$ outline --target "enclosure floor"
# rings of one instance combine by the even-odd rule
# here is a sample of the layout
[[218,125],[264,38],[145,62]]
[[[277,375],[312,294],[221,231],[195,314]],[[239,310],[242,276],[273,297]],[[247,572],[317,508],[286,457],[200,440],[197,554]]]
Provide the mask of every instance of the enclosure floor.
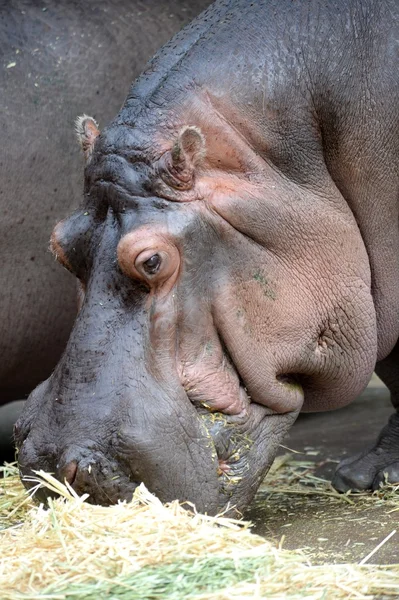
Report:
[[[399,512],[391,512],[383,506],[360,508],[326,497],[314,495],[270,494],[265,495],[260,492],[245,516],[254,523],[256,533],[279,540],[284,536],[283,547],[291,549],[306,548],[321,562],[358,562],[394,529],[399,529]],[[298,452],[298,460],[309,460],[322,465],[315,469],[315,475],[330,479],[339,459],[356,453],[373,443],[393,410],[387,389],[374,378],[369,387],[354,403],[342,409],[327,413],[309,414],[301,416],[286,439],[284,445]],[[370,562],[381,564],[399,563],[399,531],[375,554]],[[287,448],[282,448],[281,453],[287,453]]]

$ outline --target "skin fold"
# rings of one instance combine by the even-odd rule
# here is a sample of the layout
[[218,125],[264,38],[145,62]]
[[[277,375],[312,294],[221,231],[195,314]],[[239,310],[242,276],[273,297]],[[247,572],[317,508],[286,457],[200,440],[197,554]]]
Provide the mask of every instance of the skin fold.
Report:
[[[91,502],[109,503],[130,496],[141,481],[162,499],[188,501],[204,512],[243,510],[252,499],[286,433],[300,411],[332,410],[351,402],[367,384],[376,363],[389,356],[399,336],[397,195],[398,185],[398,110],[387,58],[397,50],[394,3],[324,1],[247,3],[238,0],[217,2],[161,49],[133,85],[119,115],[101,132],[88,116],[79,121],[79,138],[86,157],[84,197],[79,209],[55,228],[50,245],[58,260],[80,280],[82,305],[63,356],[49,379],[33,392],[15,430],[22,476],[42,467],[69,481],[78,492],[89,492]],[[380,238],[389,231],[389,245]]]

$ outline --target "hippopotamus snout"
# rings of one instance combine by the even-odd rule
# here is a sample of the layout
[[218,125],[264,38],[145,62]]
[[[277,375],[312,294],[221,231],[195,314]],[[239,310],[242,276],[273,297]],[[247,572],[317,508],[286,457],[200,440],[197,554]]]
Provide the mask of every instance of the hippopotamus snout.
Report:
[[[19,466],[22,479],[27,488],[31,489],[36,487],[35,475],[39,469],[52,473],[60,481],[67,484],[80,496],[88,494],[88,502],[106,505],[114,504],[121,498],[130,500],[139,482],[133,481],[129,472],[124,472],[121,464],[115,459],[111,458],[100,451],[88,446],[82,447],[71,446],[59,455],[54,444],[47,444],[43,454],[40,446],[37,441],[28,436],[21,446],[19,457]],[[35,492],[36,499],[44,502],[48,496],[57,495],[49,489],[44,486]]]
[[[31,395],[27,404],[27,410],[15,425],[15,440],[19,449],[19,466],[22,479],[28,489],[36,487],[35,474],[41,470],[54,474],[60,481],[69,485],[80,495],[84,493],[89,494],[89,500],[107,504],[114,503],[121,497],[130,498],[138,483],[132,482],[129,473],[125,473],[112,453],[108,452],[100,438],[95,439],[86,432],[85,439],[73,436],[74,425],[73,420],[69,417],[70,429],[66,423],[61,426],[58,418],[53,419],[45,409],[47,399],[54,396],[50,380],[39,386]],[[36,498],[41,501],[54,494],[46,487],[35,491]],[[55,405],[60,401],[56,398]]]
[[[108,430],[108,435],[101,415],[97,415],[97,419],[87,422],[88,427],[79,428],[73,416],[74,410],[71,406],[64,421],[62,417],[68,403],[64,395],[55,392],[61,388],[56,373],[50,379],[44,382],[33,391],[27,402],[26,410],[16,423],[14,430],[15,439],[19,452],[19,467],[22,480],[28,489],[36,488],[35,474],[41,470],[53,474],[56,478],[72,487],[78,495],[88,494],[88,501],[106,505],[115,503],[121,498],[130,499],[139,482],[133,480],[131,472],[127,466],[119,463],[113,441],[118,437],[112,430]],[[54,495],[48,488],[40,488],[35,493],[36,500],[45,501],[46,497]],[[49,412],[48,407],[52,398],[55,410]]]
[[[51,473],[63,483],[67,482],[79,496],[88,495],[88,502],[107,505],[131,499],[135,489],[142,482],[163,501],[169,501],[178,497],[183,501],[194,502],[200,511],[215,513],[218,507],[217,457],[208,432],[184,394],[175,390],[173,400],[161,393],[148,373],[145,377],[146,391],[134,379],[124,386],[124,392],[109,388],[99,374],[95,382],[91,376],[88,383],[76,396],[63,386],[64,361],[51,378],[39,386],[28,399],[26,410],[15,426],[15,437],[19,453],[19,467],[23,483],[29,489],[36,487],[35,474],[41,470]],[[43,501],[54,493],[43,488],[35,492],[36,500]],[[181,414],[177,419],[176,411]]]

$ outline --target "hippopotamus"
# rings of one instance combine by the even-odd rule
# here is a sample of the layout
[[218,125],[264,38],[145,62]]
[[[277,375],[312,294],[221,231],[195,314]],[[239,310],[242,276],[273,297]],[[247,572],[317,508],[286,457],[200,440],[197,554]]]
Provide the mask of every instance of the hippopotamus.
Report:
[[113,117],[123,102],[126,89],[158,47],[210,3],[204,0],[187,3],[177,0],[167,3],[157,0],[145,3],[129,0],[86,0],[80,3],[73,0],[40,3],[23,0],[11,0],[3,4],[0,13],[0,32],[2,65],[0,71],[1,106],[0,121],[3,153],[0,162],[0,205],[1,209],[0,240],[2,263],[0,278],[0,353],[2,357],[0,368],[0,457],[11,459],[14,454],[11,443],[13,426],[23,404],[22,399],[51,374],[66,344],[76,313],[76,287],[73,276],[58,267],[48,250],[48,240],[55,223],[72,211],[79,203],[83,175],[80,156],[74,141],[73,124],[77,114],[90,110],[106,121]]
[[[132,86],[118,115],[102,131],[94,119],[83,114],[76,123],[85,162],[84,194],[80,207],[54,227],[50,246],[56,259],[77,278],[81,306],[65,350],[52,375],[32,392],[15,431],[22,478],[39,469],[48,470],[96,503],[107,504],[130,498],[141,482],[163,501],[177,499],[209,514],[245,510],[275,457],[278,447],[300,411],[326,411],[347,405],[365,388],[375,367],[391,390],[394,407],[399,408],[397,363],[399,328],[399,230],[398,226],[399,148],[398,74],[399,7],[396,0],[263,0],[218,0],[160,50]],[[395,412],[373,448],[339,466],[333,482],[338,490],[376,488],[387,473],[390,479],[399,480],[399,416]]]

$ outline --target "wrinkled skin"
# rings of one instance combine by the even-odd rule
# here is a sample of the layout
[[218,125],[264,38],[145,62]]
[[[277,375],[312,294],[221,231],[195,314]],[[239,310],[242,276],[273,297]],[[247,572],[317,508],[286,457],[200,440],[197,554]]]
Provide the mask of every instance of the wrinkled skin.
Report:
[[399,336],[398,227],[399,145],[397,91],[390,64],[397,52],[397,4],[393,1],[268,1],[250,4],[241,0],[217,2],[157,54],[132,88],[117,118],[100,134],[91,120],[81,121],[81,142],[87,158],[83,204],[72,216],[58,224],[51,239],[54,255],[81,282],[82,305],[66,349],[52,376],[33,392],[16,430],[22,476],[40,467],[54,472],[96,502],[107,503],[129,497],[141,481],[163,500],[193,501],[198,510],[212,513],[227,507],[245,509],[274,458],[278,446],[300,410],[329,410],[347,404],[365,388],[377,360],[387,359]]
[[[86,0],[82,2],[63,0],[46,4],[30,0],[0,0],[0,122],[2,150],[0,160],[0,248],[1,258],[0,281],[0,405],[24,398],[42,381],[50,375],[65,347],[77,310],[76,287],[73,277],[59,267],[48,249],[48,240],[55,223],[68,214],[79,204],[82,182],[82,160],[76,145],[73,123],[78,114],[89,110],[107,123],[122,106],[126,88],[158,47],[210,3],[205,0],[164,2],[160,0]],[[21,405],[12,403],[0,408],[0,460],[12,457],[12,428]]]

